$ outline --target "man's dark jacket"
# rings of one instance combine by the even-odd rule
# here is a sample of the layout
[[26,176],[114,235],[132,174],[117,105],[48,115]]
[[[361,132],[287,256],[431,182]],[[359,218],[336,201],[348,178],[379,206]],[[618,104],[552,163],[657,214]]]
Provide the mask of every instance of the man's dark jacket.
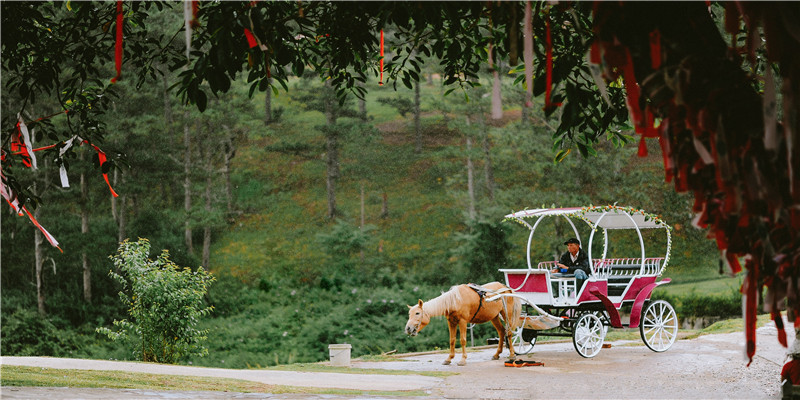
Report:
[[577,269],[582,269],[589,277],[590,273],[589,261],[587,255],[581,248],[575,261],[573,262],[569,251],[565,252],[560,258],[559,263],[566,265],[568,268],[567,274],[574,274]]

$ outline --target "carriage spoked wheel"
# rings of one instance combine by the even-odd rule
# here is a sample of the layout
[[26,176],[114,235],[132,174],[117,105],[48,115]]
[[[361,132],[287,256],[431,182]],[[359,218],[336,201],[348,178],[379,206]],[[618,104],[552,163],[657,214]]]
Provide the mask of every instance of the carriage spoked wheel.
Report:
[[520,326],[513,334],[512,344],[514,347],[514,351],[516,355],[522,355],[530,353],[532,351],[537,339],[538,334],[535,330],[531,329],[526,329]]
[[598,354],[602,347],[605,335],[605,328],[603,323],[599,317],[592,313],[587,313],[580,316],[574,326],[573,335],[573,343],[576,350],[580,355],[586,358],[591,358]]
[[678,328],[678,321],[676,313],[673,307],[667,302],[663,300],[657,300],[649,304],[643,312],[641,317],[640,332],[642,339],[648,348],[655,352],[663,352],[670,348],[676,339]]

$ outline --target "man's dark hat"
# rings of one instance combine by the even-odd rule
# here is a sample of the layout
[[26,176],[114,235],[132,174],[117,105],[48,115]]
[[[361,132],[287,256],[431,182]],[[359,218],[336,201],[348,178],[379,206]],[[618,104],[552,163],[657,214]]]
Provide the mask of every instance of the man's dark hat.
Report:
[[574,243],[580,245],[580,241],[575,238],[571,238],[564,242],[564,245],[569,245],[567,244]]

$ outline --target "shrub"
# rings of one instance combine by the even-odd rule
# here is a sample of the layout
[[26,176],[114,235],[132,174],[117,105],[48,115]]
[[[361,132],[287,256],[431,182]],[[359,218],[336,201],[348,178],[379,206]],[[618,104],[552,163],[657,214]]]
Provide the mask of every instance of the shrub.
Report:
[[52,322],[35,311],[23,309],[19,309],[9,315],[4,311],[2,321],[2,344],[0,348],[3,355],[28,356],[63,356],[76,347],[74,341],[74,334],[70,331],[65,332],[57,328]]
[[115,341],[119,340],[130,346],[134,357],[143,361],[174,363],[180,358],[187,355],[205,356],[209,351],[200,343],[206,340],[207,330],[197,330],[198,319],[209,314],[214,307],[204,307],[204,299],[208,286],[216,279],[201,267],[194,271],[188,268],[182,269],[170,261],[166,250],[154,261],[148,259],[150,245],[148,239],[140,239],[135,243],[125,241],[119,245],[117,254],[111,257],[118,272],[111,271],[109,275],[124,287],[119,295],[127,310],[131,319],[116,320],[112,323],[120,330],[115,331],[101,326],[95,330]]

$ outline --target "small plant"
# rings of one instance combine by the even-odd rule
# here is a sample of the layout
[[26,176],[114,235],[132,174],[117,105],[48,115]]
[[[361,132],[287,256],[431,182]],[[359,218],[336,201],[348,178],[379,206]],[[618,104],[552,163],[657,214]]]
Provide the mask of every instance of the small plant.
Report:
[[99,326],[96,331],[115,341],[119,340],[130,346],[134,357],[146,362],[176,363],[179,358],[189,355],[203,356],[208,354],[208,350],[200,343],[206,340],[208,331],[197,329],[199,318],[207,315],[213,310],[213,306],[204,307],[204,297],[215,278],[200,266],[195,272],[188,268],[181,268],[168,259],[168,251],[164,249],[156,260],[149,260],[150,242],[141,238],[133,244],[127,240],[121,243],[115,256],[111,256],[117,271],[110,271],[109,275],[124,287],[119,296],[128,311],[130,319],[114,320],[113,324],[119,331]]

